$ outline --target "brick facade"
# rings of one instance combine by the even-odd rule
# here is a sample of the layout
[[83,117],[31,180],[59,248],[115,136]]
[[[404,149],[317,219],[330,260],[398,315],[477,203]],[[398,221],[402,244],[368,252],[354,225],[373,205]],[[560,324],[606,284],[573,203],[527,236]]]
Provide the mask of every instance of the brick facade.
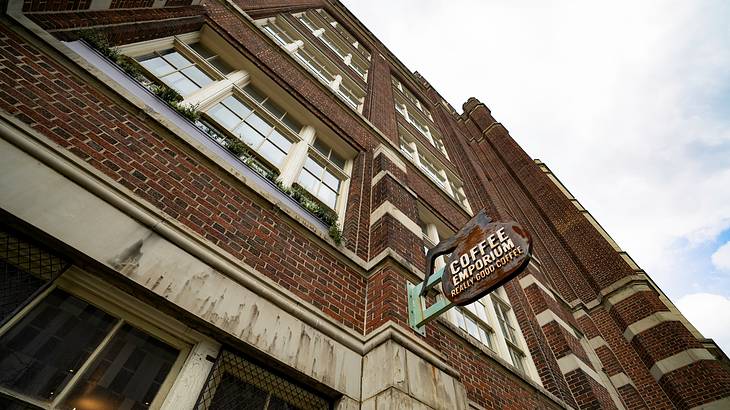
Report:
[[[168,1],[160,8],[151,1],[112,1],[106,10],[90,9],[91,2],[11,1],[0,26],[0,112],[40,134],[52,146],[130,194],[207,245],[245,265],[304,306],[326,316],[346,334],[375,339],[385,326],[397,326],[414,347],[451,366],[474,408],[496,409],[557,408],[690,408],[730,398],[730,369],[707,354],[706,342],[685,325],[679,313],[662,300],[662,295],[642,273],[633,270],[494,118],[486,106],[472,97],[457,114],[421,75],[408,73],[400,61],[337,1],[233,1],[247,16],[224,1]],[[262,76],[266,77],[353,151],[342,229],[343,243],[338,245],[291,213],[181,135],[181,131],[103,80],[90,68],[68,58],[59,42],[77,40],[80,30],[90,28],[106,34],[113,44],[120,45],[198,31],[202,27],[222,37]],[[472,210],[486,209],[493,218],[516,220],[533,234],[535,263],[504,287],[540,380],[531,380],[444,318],[429,323],[424,336],[409,328],[406,284],[424,280],[425,260],[419,224],[425,211],[447,230],[457,231],[471,215],[399,151],[398,125],[420,138],[418,131],[395,111],[391,77],[393,73],[428,105],[451,160],[421,137],[428,151],[460,176]],[[367,92],[361,114],[355,113],[247,19],[324,7],[372,53],[367,81],[356,82]],[[30,35],[24,24],[48,33],[56,39],[40,39]],[[301,23],[291,18],[312,43],[318,41]],[[344,67],[330,49],[321,52]]]

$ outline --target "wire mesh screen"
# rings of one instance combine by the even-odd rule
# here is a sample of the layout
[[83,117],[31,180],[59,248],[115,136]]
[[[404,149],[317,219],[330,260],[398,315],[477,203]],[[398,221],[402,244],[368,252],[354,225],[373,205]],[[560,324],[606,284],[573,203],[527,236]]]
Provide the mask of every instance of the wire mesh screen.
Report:
[[232,352],[223,350],[220,354],[198,399],[196,410],[224,410],[232,409],[281,410],[296,409],[309,410],[330,409],[330,404],[328,400],[313,393],[244,359],[240,356]]
[[34,244],[0,225],[0,323],[4,322],[13,312],[21,306],[36,292],[66,269],[70,265],[67,261]]

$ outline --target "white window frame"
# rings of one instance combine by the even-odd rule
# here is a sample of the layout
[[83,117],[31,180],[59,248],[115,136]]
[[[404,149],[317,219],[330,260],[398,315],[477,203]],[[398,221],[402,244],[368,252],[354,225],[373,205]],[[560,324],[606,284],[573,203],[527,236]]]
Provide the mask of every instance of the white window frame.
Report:
[[[265,34],[271,38],[293,58],[316,78],[327,87],[347,105],[354,110],[361,113],[364,106],[366,91],[353,80],[350,74],[340,69],[328,56],[323,53],[301,33],[287,21],[283,18],[276,16],[258,20],[254,22]],[[334,76],[331,80],[326,77],[315,67],[301,55],[300,50],[307,54]],[[284,33],[293,42],[289,42],[280,33]],[[352,69],[352,74],[360,76],[356,71]],[[353,101],[348,95],[352,95],[357,101]]]
[[[463,184],[459,178],[445,167],[441,161],[432,154],[416,140],[416,138],[401,126],[399,126],[399,149],[404,156],[409,160],[430,180],[443,191],[456,203],[469,214],[473,214],[468,199],[464,193],[463,188]],[[431,171],[427,169],[422,159],[425,159],[439,174],[443,178],[444,182],[431,175]],[[459,196],[463,196],[463,202],[459,201]],[[457,193],[453,192],[455,187],[458,191]]]
[[[197,107],[198,111],[204,114],[211,108],[229,96],[234,95],[254,108],[257,115],[276,125],[278,131],[284,134],[292,142],[292,146],[280,166],[272,166],[280,171],[280,179],[284,187],[288,188],[296,182],[308,155],[318,158],[341,182],[334,211],[337,215],[339,228],[343,228],[350,183],[350,176],[354,160],[338,152],[346,160],[344,168],[340,168],[321,155],[313,146],[317,133],[314,127],[301,121],[303,127],[298,134],[293,132],[282,122],[271,114],[260,104],[245,92],[243,88],[252,83],[250,73],[231,64],[234,70],[226,76],[216,70],[216,77],[214,82],[183,98],[182,104]],[[135,58],[154,52],[172,48],[183,51],[195,59],[195,64],[208,65],[188,44],[201,41],[202,36],[200,31],[190,33],[125,45],[116,48],[120,53]],[[217,131],[226,134],[230,132],[222,126],[216,126]],[[289,109],[273,99],[276,103],[288,113]],[[211,120],[212,125],[217,125],[214,120]],[[263,94],[271,99],[271,95]],[[325,138],[324,142],[331,146]],[[212,66],[207,68],[216,69]]]
[[220,344],[185,325],[181,322],[163,313],[117,288],[95,275],[89,273],[76,266],[72,266],[43,291],[35,297],[0,328],[0,337],[19,322],[55,289],[59,289],[94,306],[117,319],[115,323],[104,338],[84,361],[84,363],[50,403],[25,396],[2,387],[0,389],[3,394],[44,409],[55,409],[73,389],[79,380],[99,356],[122,326],[127,324],[179,350],[178,355],[150,405],[150,409],[173,409],[182,406],[193,406],[213,364],[204,359],[207,355],[216,356],[220,348]]

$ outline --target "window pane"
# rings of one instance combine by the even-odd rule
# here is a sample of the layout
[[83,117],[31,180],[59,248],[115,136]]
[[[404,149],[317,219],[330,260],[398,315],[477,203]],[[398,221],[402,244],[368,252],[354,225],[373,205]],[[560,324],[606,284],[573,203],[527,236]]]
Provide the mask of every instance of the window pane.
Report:
[[476,313],[479,318],[486,322],[488,322],[486,311],[483,304],[478,301],[474,303],[476,309]]
[[288,152],[292,144],[289,140],[282,135],[278,130],[274,129],[270,136],[269,135],[269,140],[280,149],[285,153],[289,153]]
[[490,347],[491,347],[491,340],[489,334],[484,328],[480,327],[479,326],[480,341],[481,339],[482,343]]
[[244,118],[252,111],[252,108],[247,104],[237,98],[233,96],[230,96],[222,101],[223,104],[238,115],[239,117]]
[[340,182],[341,181],[329,172],[326,169],[323,175],[323,182],[329,187],[336,192],[339,188]]
[[454,310],[457,326],[463,329],[466,329],[466,326],[464,320],[464,316],[458,309]]
[[252,147],[257,148],[265,138],[259,134],[259,133],[246,123],[242,123],[234,132],[236,134],[247,144]]
[[300,174],[298,182],[303,188],[307,189],[310,193],[316,194],[316,189],[318,185],[319,181],[309,172],[304,168]]
[[479,339],[479,335],[477,326],[475,322],[470,318],[466,316],[465,317],[466,327],[469,334],[477,339]]
[[321,153],[326,157],[328,156],[330,152],[330,148],[320,140],[316,138],[313,145],[315,149]]
[[169,52],[163,56],[166,61],[173,65],[176,69],[180,69],[194,64],[189,60],[176,51],[169,50]]
[[246,93],[248,95],[253,99],[259,103],[261,103],[265,100],[266,96],[265,98],[253,85],[250,84],[246,86],[243,89]]
[[199,87],[189,79],[178,72],[176,72],[161,79],[166,83],[166,84],[177,91],[184,96],[192,93],[198,90],[201,87]]
[[163,59],[160,57],[153,57],[146,60],[143,60],[139,63],[153,74],[157,76],[163,76],[172,72],[175,71],[175,68]]
[[283,152],[268,140],[259,148],[259,153],[270,162],[274,165],[280,165],[287,154]]
[[323,168],[322,166],[321,166],[316,162],[312,159],[308,157],[305,163],[304,168],[311,172],[318,179],[320,178],[318,177],[322,174]]
[[326,186],[321,186],[319,191],[318,198],[326,205],[333,209],[334,209],[336,205],[337,193],[331,189]]
[[246,119],[246,122],[263,135],[265,136],[268,135],[272,128],[272,126],[266,121],[260,117],[255,113]]
[[149,407],[178,355],[178,350],[130,326],[126,323],[114,336],[95,361],[79,380],[62,404],[61,408],[82,410],[103,409],[139,409]]
[[342,169],[344,169],[345,164],[345,160],[334,152],[332,152],[330,156],[330,160],[336,165]]
[[111,329],[117,319],[78,298],[72,296],[61,290],[55,289],[11,329],[0,338],[0,367],[3,377],[0,378],[0,385],[11,390],[42,400],[51,400],[71,378]]
[[213,82],[211,78],[197,67],[193,66],[182,70],[182,73],[186,75],[190,79],[198,85],[198,86],[203,87]]
[[279,106],[269,99],[262,105],[266,108],[266,110],[278,119],[281,119],[282,117],[285,113]]
[[228,74],[235,70],[232,70],[234,69],[219,57],[214,57],[208,60],[211,65],[212,65],[222,73],[224,74]]
[[302,128],[302,124],[300,123],[289,114],[287,114],[283,119],[283,123],[293,131],[298,134],[301,130]]
[[206,59],[207,59],[214,56],[214,54],[200,43],[196,41],[196,43],[190,45],[190,47],[194,50],[201,56]]
[[207,113],[223,127],[227,129],[232,129],[238,125],[241,121],[241,118],[222,104],[217,104],[209,110]]

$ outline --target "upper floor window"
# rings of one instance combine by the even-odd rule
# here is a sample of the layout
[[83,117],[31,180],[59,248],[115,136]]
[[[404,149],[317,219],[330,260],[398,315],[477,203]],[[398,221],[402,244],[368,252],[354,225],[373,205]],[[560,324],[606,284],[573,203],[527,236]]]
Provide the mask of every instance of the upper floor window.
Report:
[[431,114],[422,102],[417,98],[398,80],[394,77],[391,77],[394,93],[395,106],[397,111],[402,117],[422,134],[429,142],[448,158],[448,154],[442,139],[433,124]]
[[[177,38],[160,40],[155,44],[123,46],[120,51],[136,58],[152,77],[179,91],[184,97],[183,104],[196,106],[202,115],[198,125],[215,140],[229,149],[233,141],[237,141],[247,149],[236,148],[235,152],[244,152],[241,158],[252,158],[253,163],[246,162],[251,166],[266,173],[278,174],[279,181],[286,187],[298,184],[324,205],[334,210],[342,221],[351,163],[347,156],[334,147],[343,147],[344,143],[331,144],[337,140],[331,133],[307,124],[301,119],[306,116],[298,107],[283,105],[277,95],[269,93],[251,83],[251,72],[228,61],[239,61],[227,54],[218,55],[210,48],[211,44],[220,50],[221,43],[202,43],[198,35],[192,34]],[[179,73],[189,80],[170,80],[172,73]],[[276,90],[275,86],[269,86],[267,90]],[[201,80],[204,74],[208,80]],[[156,45],[160,47],[151,51]]]
[[408,158],[425,174],[466,210],[471,213],[471,209],[465,194],[462,184],[454,174],[450,172],[432,155],[422,145],[421,147],[409,133],[399,126],[400,149],[403,154]]
[[[359,49],[343,38],[341,32],[333,29],[332,25],[322,18],[321,13],[308,11],[290,16],[284,15],[258,20],[257,25],[283,48],[306,69],[329,88],[350,107],[358,112],[362,111],[365,94],[364,88],[352,79],[352,74],[365,81],[370,59],[365,59]],[[293,18],[297,19],[324,45],[334,52],[344,64],[352,69],[347,72],[334,62],[301,32],[291,23]]]

